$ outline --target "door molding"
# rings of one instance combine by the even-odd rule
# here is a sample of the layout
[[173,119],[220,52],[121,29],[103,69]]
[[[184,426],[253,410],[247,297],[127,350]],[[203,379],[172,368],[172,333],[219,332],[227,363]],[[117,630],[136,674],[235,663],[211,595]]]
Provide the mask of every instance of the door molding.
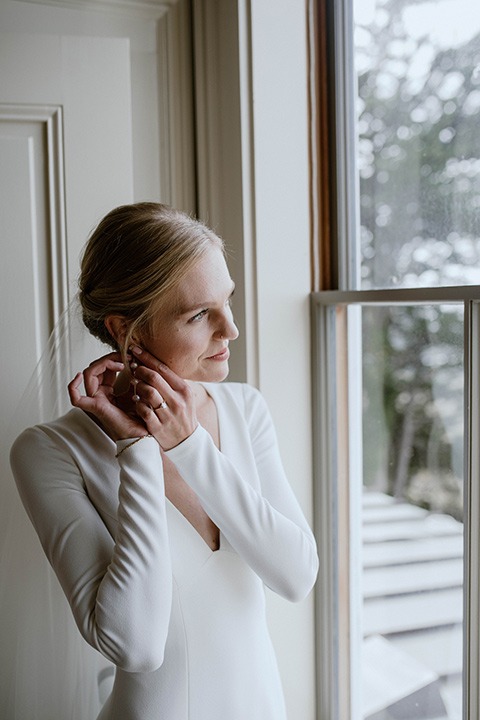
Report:
[[[68,286],[65,196],[63,146],[63,121],[61,106],[0,104],[0,123],[39,123],[42,127],[43,133],[42,153],[46,176],[45,216],[47,220],[46,234],[48,263],[47,280],[49,291],[50,324],[52,328],[68,305]],[[32,175],[31,181],[34,191],[32,199],[32,217],[37,215],[35,204],[38,200],[35,191],[35,179]]]
[[235,343],[229,378],[259,386],[258,296],[255,194],[255,168],[254,145],[251,33],[250,3],[245,1],[226,3],[221,0],[193,0],[194,68],[198,215],[225,240],[230,270],[236,283],[234,314],[240,333]]
[[160,154],[160,184],[162,201],[190,214],[198,214],[197,195],[195,123],[192,44],[191,39],[191,12],[189,0],[178,0],[157,23],[157,35]]
[[80,10],[84,12],[89,11],[144,17],[145,19],[158,20],[168,12],[172,6],[176,4],[178,0],[13,0],[16,2],[27,2],[32,4],[52,6]]

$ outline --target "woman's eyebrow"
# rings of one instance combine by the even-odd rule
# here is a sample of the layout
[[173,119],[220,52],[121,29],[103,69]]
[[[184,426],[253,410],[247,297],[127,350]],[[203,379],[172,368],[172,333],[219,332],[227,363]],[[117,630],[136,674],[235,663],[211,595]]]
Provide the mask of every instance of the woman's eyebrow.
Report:
[[[178,306],[176,310],[176,314],[180,316],[187,314],[199,309],[204,309],[214,305],[217,303],[217,300],[208,300],[196,302],[188,306]],[[232,297],[235,291],[235,284],[232,280],[232,288],[229,296],[229,300]]]

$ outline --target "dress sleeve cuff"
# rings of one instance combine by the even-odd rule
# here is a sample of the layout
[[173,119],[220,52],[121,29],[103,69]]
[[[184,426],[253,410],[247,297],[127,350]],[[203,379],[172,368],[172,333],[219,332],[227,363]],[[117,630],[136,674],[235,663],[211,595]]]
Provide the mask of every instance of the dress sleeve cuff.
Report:
[[165,454],[174,464],[181,460],[187,460],[191,457],[196,456],[199,448],[204,444],[206,440],[211,439],[211,436],[199,423],[193,433],[178,445],[165,452]]
[[115,457],[118,459],[122,458],[126,458],[127,454],[132,454],[138,451],[143,453],[147,452],[147,448],[149,448],[149,452],[153,452],[156,447],[158,451],[158,445],[154,437],[150,435],[143,436],[123,439],[116,441],[116,453]]

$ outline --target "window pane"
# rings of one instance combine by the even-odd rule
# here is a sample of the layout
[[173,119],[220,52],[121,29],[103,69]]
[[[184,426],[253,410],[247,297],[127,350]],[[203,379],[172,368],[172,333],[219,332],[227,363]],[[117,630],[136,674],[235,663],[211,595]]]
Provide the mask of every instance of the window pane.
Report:
[[364,717],[370,720],[446,718],[460,718],[462,706],[463,510],[463,305],[442,306],[368,307],[362,310],[363,342],[363,593],[362,652]]
[[355,63],[358,80],[357,115],[357,165],[359,178],[361,269],[362,288],[412,287],[441,285],[480,284],[480,40],[480,12],[478,0],[353,0],[355,20]]

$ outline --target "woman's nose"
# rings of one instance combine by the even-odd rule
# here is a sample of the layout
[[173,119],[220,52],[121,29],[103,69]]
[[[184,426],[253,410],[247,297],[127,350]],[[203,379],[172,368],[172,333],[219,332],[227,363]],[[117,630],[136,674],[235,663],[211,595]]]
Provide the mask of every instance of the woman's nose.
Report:
[[224,337],[226,337],[230,340],[234,340],[239,336],[239,332],[237,327],[232,319],[228,325],[229,332],[230,333]]
[[233,320],[232,312],[230,311],[223,316],[223,322],[219,326],[217,333],[220,337],[226,339],[230,340],[234,340],[238,337],[239,333],[238,329]]

